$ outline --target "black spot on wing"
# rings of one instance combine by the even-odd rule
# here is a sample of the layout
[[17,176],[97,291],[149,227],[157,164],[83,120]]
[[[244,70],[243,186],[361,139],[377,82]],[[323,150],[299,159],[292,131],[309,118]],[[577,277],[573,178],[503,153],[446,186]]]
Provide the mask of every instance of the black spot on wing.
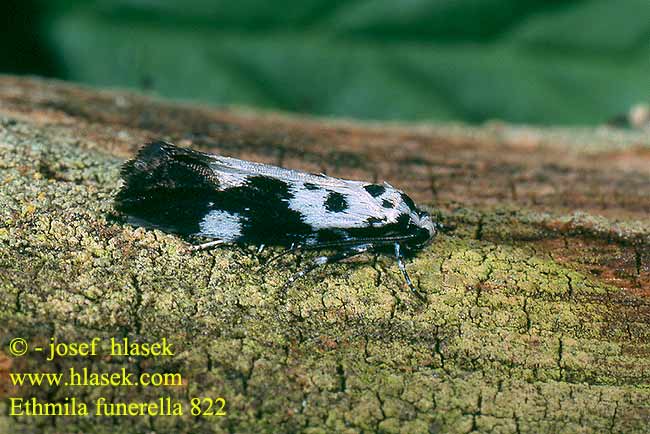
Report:
[[281,179],[260,175],[248,178],[245,185],[256,195],[261,195],[261,198],[272,198],[276,199],[281,198],[292,198],[293,196],[289,191],[289,185]]
[[242,215],[242,235],[239,241],[245,243],[257,244],[280,245],[287,246],[295,242],[301,242],[314,232],[313,228],[302,221],[302,215],[298,212],[289,208],[289,201],[293,196],[290,191],[290,186],[280,179],[263,176],[253,176],[247,180],[244,185],[220,191],[215,197],[214,208]]
[[368,217],[365,221],[368,226],[370,227],[375,226],[386,221],[387,220],[385,216],[381,218],[376,217],[372,216],[373,217]]
[[338,192],[331,191],[328,195],[324,204],[325,210],[332,212],[342,212],[349,208],[346,196]]
[[391,209],[395,207],[395,205],[391,202],[389,201],[384,199],[383,201],[382,199],[382,206],[385,208]]
[[377,197],[382,195],[386,190],[384,186],[376,184],[368,184],[363,187],[371,196],[376,198]]
[[314,191],[314,190],[318,190],[321,188],[315,184],[307,182],[303,184],[306,189]]

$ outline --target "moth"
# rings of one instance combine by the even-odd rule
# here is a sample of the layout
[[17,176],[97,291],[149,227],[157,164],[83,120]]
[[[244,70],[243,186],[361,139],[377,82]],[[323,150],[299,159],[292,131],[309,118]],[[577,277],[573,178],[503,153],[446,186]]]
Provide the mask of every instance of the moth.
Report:
[[125,163],[121,172],[124,183],[116,198],[116,209],[126,215],[128,223],[178,234],[187,238],[204,238],[212,241],[193,247],[199,249],[226,243],[263,246],[270,245],[285,247],[287,252],[297,250],[330,250],[332,255],[316,257],[309,266],[290,278],[289,283],[322,265],[333,263],[368,252],[393,255],[409,287],[414,290],[402,258],[412,256],[429,244],[436,233],[438,226],[425,211],[418,208],[410,197],[387,183],[379,184],[335,178],[321,174],[314,174],[181,148],[163,141],[155,141],[142,147],[135,158]]

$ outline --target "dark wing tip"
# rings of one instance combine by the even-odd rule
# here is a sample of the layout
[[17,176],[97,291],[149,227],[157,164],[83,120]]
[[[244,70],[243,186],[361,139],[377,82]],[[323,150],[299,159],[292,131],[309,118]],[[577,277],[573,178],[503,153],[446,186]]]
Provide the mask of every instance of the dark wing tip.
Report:
[[127,180],[129,176],[138,172],[150,171],[161,165],[175,154],[183,149],[164,141],[155,141],[146,144],[138,150],[135,157],[124,164],[121,173],[123,179]]
[[219,183],[215,174],[208,164],[213,160],[210,155],[184,148],[179,147],[164,141],[153,141],[140,148],[135,157],[124,164],[121,170],[121,177],[125,182],[116,197],[118,208],[129,202],[145,200],[153,194],[158,196],[170,194],[176,191],[188,191],[203,190],[218,187]]

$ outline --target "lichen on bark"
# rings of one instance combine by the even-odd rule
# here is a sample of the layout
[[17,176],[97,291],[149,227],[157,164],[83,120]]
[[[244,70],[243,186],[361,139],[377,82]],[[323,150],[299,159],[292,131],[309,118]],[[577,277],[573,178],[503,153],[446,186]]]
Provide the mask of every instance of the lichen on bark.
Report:
[[[179,106],[119,92],[97,92],[55,82],[0,77],[0,339],[0,373],[3,379],[0,431],[124,433],[147,430],[157,432],[381,432],[394,433],[463,432],[645,432],[650,421],[650,316],[649,297],[650,173],[638,163],[650,159],[648,137],[636,132],[529,130],[502,125],[474,128],[438,126],[376,126]],[[278,250],[257,253],[255,247],[226,247],[188,255],[183,239],[162,232],[130,227],[113,211],[112,198],[118,187],[120,163],[146,138],[159,136],[235,156],[361,179],[389,180],[426,205],[449,229],[407,266],[425,302],[409,293],[393,260],[379,256],[329,267],[297,282],[281,297],[283,283],[300,265],[301,257],[293,255],[261,271],[260,266]],[[7,396],[35,396],[54,401],[73,396],[89,401],[104,395],[115,401],[148,401],[165,394],[184,402],[195,396],[225,397],[228,414],[226,418],[166,417],[10,417],[7,412]],[[8,372],[65,371],[73,366],[101,372],[123,367],[140,372],[182,372],[184,385],[173,388],[22,388],[8,386]],[[150,343],[165,337],[174,344],[175,356],[155,358],[64,358],[50,363],[37,353],[13,359],[6,352],[8,340],[18,335],[33,343],[129,337]]]

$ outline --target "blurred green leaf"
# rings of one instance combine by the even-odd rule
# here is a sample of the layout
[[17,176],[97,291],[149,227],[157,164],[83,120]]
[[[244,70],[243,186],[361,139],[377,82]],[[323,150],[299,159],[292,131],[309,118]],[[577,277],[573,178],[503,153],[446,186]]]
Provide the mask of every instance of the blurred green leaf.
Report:
[[478,122],[493,118],[532,123],[597,123],[626,110],[633,104],[650,98],[650,6],[646,0],[606,1],[434,0],[369,0],[345,1],[311,0],[217,2],[205,0],[132,0],[81,2],[60,0],[50,5],[45,30],[50,47],[61,61],[65,78],[95,85],[137,88],[173,98],[198,100],[218,104],[236,104],[318,114],[377,119],[414,120],[460,120]]

